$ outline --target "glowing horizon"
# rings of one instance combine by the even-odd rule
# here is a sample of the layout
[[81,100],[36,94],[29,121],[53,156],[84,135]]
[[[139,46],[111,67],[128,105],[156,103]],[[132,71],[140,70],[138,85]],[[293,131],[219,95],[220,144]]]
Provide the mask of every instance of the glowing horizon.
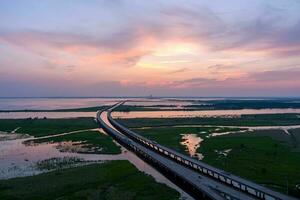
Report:
[[31,0],[25,1],[12,1],[0,1],[0,97],[11,96],[143,96],[152,94],[158,96],[300,96],[300,90],[300,5],[299,1],[293,0],[260,1],[256,0],[234,0],[222,5],[217,1],[175,0],[153,1],[123,0],[107,1],[103,0],[81,1],[60,1],[56,0],[42,1]]

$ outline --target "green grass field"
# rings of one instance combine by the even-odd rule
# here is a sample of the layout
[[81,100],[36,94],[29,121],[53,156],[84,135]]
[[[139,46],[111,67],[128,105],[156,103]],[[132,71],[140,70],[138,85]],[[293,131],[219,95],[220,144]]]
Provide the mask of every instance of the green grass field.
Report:
[[127,127],[135,128],[136,127],[161,126],[184,125],[204,125],[227,126],[268,126],[291,125],[300,125],[300,121],[299,114],[259,114],[255,115],[243,115],[239,118],[212,117],[204,117],[182,118],[143,118],[121,119],[116,119]]
[[[259,133],[255,135],[240,134],[235,137],[235,134],[213,137],[203,141],[201,147],[197,150],[204,155],[204,162],[223,169],[232,173],[249,179],[259,183],[278,190],[282,192],[286,192],[287,182],[288,180],[290,192],[295,192],[295,186],[300,183],[300,175],[299,171],[300,163],[300,154],[287,143],[283,143],[270,137],[261,135]],[[231,149],[227,156],[217,153],[228,149]]]
[[296,129],[293,129],[289,131],[291,135],[294,148],[296,148],[299,152],[300,150],[300,128]]
[[8,132],[12,131],[17,128],[19,127],[21,128],[17,130],[17,133],[22,133],[31,135],[36,137],[49,135],[62,133],[80,130],[83,130],[97,128],[99,127],[93,119],[94,118],[71,118],[69,119],[0,119],[0,131],[4,131]]
[[77,153],[83,153],[104,154],[117,154],[121,153],[121,151],[120,147],[115,144],[110,136],[106,135],[105,134],[98,131],[81,131],[83,132],[74,133],[67,135],[57,136],[48,138],[32,140],[27,141],[26,143],[30,144],[34,143],[35,144],[45,143],[64,142],[78,142],[73,146],[79,145],[89,150],[87,151],[81,151],[81,149],[76,150]]
[[158,183],[151,177],[140,172],[131,164],[127,161],[112,161],[102,164],[95,164],[68,169],[59,170],[30,177],[18,178],[0,181],[0,200],[51,200],[55,199],[64,200],[116,200],[135,200],[133,199],[146,200],[159,199],[164,200],[179,199],[179,193],[163,184]]

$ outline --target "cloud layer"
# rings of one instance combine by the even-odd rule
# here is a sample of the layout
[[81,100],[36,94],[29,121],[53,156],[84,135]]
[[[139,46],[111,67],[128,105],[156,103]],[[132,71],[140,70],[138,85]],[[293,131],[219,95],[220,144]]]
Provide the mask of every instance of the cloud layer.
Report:
[[[47,1],[41,2],[29,1],[17,4],[13,1],[0,3],[0,17],[5,20],[0,22],[0,74],[1,82],[0,91],[2,96],[61,95],[65,94],[70,96],[91,95],[97,96],[106,95],[146,95],[151,94],[212,96],[227,95],[290,95],[299,96],[300,44],[300,16],[298,12],[300,5],[297,1],[234,1],[223,6],[216,1],[168,1],[95,1],[87,3],[83,1],[72,3],[57,1]],[[43,80],[37,89],[35,85],[39,79]],[[59,83],[62,91],[54,90]]]

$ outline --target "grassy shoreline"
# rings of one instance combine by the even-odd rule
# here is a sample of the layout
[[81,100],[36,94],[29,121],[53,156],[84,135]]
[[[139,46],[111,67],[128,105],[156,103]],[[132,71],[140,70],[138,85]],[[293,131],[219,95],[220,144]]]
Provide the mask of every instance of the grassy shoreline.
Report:
[[69,151],[78,153],[91,154],[120,154],[121,150],[120,146],[118,146],[113,142],[112,138],[105,134],[98,131],[80,131],[82,132],[78,132],[66,135],[57,136],[46,138],[37,139],[33,140],[29,140],[24,143],[27,145],[35,145],[45,143],[58,143],[69,142],[72,144],[66,145],[69,148],[65,149],[64,150],[64,145],[62,144],[60,149],[59,150],[63,152],[65,151],[69,152]]
[[28,134],[37,137],[58,134],[63,133],[80,130],[92,129],[100,127],[96,123],[93,118],[87,117],[81,117],[77,118],[65,119],[66,118],[58,119],[0,119],[0,131],[10,132],[16,129],[16,133]]

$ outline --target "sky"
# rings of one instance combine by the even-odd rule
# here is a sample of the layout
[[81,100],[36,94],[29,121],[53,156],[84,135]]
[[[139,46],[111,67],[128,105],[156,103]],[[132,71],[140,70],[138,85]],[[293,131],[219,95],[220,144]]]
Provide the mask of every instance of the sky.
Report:
[[225,1],[213,0],[84,0],[0,0],[0,97],[87,96],[261,96],[300,96],[300,0],[231,0]]

